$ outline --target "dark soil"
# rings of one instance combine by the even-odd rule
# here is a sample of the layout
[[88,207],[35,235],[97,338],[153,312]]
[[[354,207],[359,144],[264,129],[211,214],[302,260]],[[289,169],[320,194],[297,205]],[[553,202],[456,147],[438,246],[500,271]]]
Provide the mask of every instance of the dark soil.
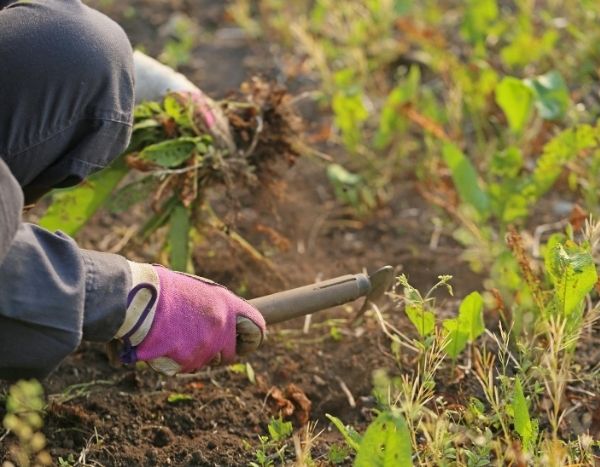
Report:
[[[372,418],[371,373],[378,367],[401,371],[386,351],[389,347],[375,320],[370,317],[358,327],[347,324],[358,305],[316,315],[308,332],[302,333],[303,320],[273,327],[263,348],[247,359],[257,376],[253,384],[246,375],[223,368],[207,370],[195,375],[168,379],[143,368],[111,368],[101,346],[86,343],[44,382],[49,401],[44,430],[52,456],[94,465],[246,465],[255,459],[259,435],[267,433],[267,423],[278,412],[270,396],[292,384],[311,401],[310,420],[317,421],[316,432],[324,430],[313,445],[312,458],[327,465],[327,452],[332,443],[344,443],[324,414],[332,414],[362,431]],[[234,247],[224,234],[215,232],[195,252],[197,273],[223,283],[249,298],[339,275],[392,264],[409,276],[412,284],[425,290],[437,281],[437,275],[452,273],[461,280],[453,282],[457,298],[481,287],[481,280],[459,261],[460,249],[444,229],[435,250],[430,248],[435,213],[418,194],[411,180],[397,180],[392,201],[362,221],[353,220],[335,201],[319,160],[303,158],[290,170],[283,166],[269,189],[243,193],[237,201],[236,216],[226,215],[225,220],[268,257],[270,263],[258,263]],[[143,45],[147,52],[156,56],[166,39],[156,31],[175,12],[184,11],[202,28],[202,42],[183,71],[213,98],[223,96],[257,72],[273,79],[281,76],[267,44],[247,40],[228,20],[222,2],[211,0],[133,0],[117,2],[98,0],[89,2],[120,22],[129,34],[134,45]],[[77,238],[83,247],[110,250],[132,220],[105,214],[96,218]],[[148,244],[142,249],[128,246],[121,251],[132,259],[153,260],[156,248]],[[298,428],[305,415],[297,402],[292,419]],[[169,403],[168,395],[181,393],[191,396],[190,400]],[[406,326],[406,321],[391,310],[388,318],[398,326]],[[287,458],[294,459],[293,442],[288,440]],[[0,461],[6,447],[12,440],[8,436],[0,447]],[[328,116],[311,115],[312,123]],[[458,384],[452,392],[461,392]]]

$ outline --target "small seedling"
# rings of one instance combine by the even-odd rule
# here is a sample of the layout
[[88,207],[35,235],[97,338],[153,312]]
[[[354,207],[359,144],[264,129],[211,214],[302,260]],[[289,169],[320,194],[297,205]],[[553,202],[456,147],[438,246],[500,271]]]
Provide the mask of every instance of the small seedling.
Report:
[[170,404],[179,404],[189,402],[193,400],[194,400],[194,396],[188,394],[178,393],[171,393],[167,398],[167,402]]
[[254,467],[270,467],[274,465],[274,459],[278,458],[281,466],[285,464],[285,456],[288,445],[284,442],[290,438],[293,432],[293,426],[291,422],[285,422],[281,417],[271,419],[268,425],[269,436],[259,435],[260,448],[255,452],[256,461],[249,464]]

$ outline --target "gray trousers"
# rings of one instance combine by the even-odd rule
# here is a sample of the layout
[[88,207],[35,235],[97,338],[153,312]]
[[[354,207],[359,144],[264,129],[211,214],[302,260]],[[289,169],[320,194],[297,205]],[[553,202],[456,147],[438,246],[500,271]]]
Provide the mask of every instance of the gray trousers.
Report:
[[59,232],[49,232],[34,225],[20,222],[23,204],[32,201],[51,188],[68,186],[78,183],[91,173],[106,166],[125,149],[130,139],[133,102],[133,68],[131,47],[122,29],[102,14],[85,6],[78,0],[31,0],[15,3],[9,0],[0,0],[0,378],[44,377],[83,340],[109,341],[123,321],[131,278],[126,260],[120,256],[79,249],[74,240]]

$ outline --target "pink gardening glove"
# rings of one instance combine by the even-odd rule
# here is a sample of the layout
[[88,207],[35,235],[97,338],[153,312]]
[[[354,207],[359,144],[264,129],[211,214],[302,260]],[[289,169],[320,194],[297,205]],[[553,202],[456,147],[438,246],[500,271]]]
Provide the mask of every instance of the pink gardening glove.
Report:
[[126,364],[144,360],[157,371],[170,375],[182,372],[192,372],[209,364],[230,363],[239,355],[251,352],[260,346],[264,336],[265,322],[261,314],[247,302],[235,295],[226,288],[206,279],[172,271],[161,266],[134,263],[130,263],[133,287],[128,298],[128,307],[125,320],[115,337],[123,341],[125,348],[121,358]]

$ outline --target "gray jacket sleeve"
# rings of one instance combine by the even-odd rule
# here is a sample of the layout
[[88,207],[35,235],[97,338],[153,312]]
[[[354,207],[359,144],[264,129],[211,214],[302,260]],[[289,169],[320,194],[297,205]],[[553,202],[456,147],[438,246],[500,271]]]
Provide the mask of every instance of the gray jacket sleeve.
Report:
[[52,233],[34,225],[21,223],[22,192],[0,159],[0,255],[4,257],[0,265],[0,378],[43,377],[79,345],[81,340],[108,341],[114,336],[124,318],[127,296],[131,281],[128,262],[120,256],[79,249],[73,239],[61,233]]
[[1,264],[9,249],[20,223],[22,208],[23,210],[23,195],[18,183],[5,163],[0,158],[0,264]]

